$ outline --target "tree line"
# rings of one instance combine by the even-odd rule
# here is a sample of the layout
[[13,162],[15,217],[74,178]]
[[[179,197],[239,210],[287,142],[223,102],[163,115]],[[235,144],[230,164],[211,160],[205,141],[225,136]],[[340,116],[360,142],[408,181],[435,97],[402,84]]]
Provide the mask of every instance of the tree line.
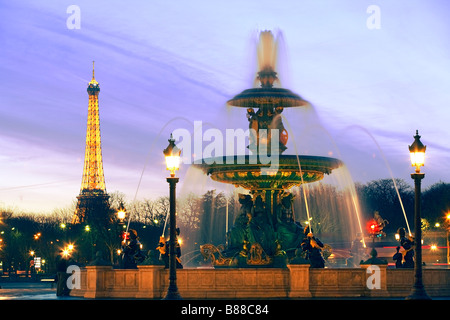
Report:
[[[96,251],[101,251],[106,259],[114,265],[119,265],[122,234],[127,227],[136,230],[145,251],[156,249],[160,236],[168,236],[168,227],[169,197],[163,197],[133,201],[128,201],[123,193],[117,191],[110,194],[110,224],[99,226],[84,224],[72,226],[71,221],[76,205],[75,201],[70,207],[56,210],[49,214],[22,213],[6,209],[0,209],[0,258],[3,272],[14,270],[27,270],[34,256],[39,256],[44,260],[43,271],[54,272],[56,259],[69,244],[73,245],[72,257],[79,262],[85,264],[94,259]],[[337,187],[320,182],[308,186],[307,198],[311,225],[316,233],[326,235],[348,235],[349,223],[355,223],[355,218],[344,219],[346,214],[358,206],[363,224],[372,218],[375,211],[388,221],[384,231],[392,234],[400,227],[405,227],[404,209],[412,230],[413,229],[414,201],[414,188],[403,180],[381,179],[364,184],[356,183],[352,192],[344,191]],[[225,244],[226,234],[226,227],[231,228],[240,208],[236,194],[225,194],[212,189],[202,194],[188,194],[177,198],[177,224],[181,231],[182,253],[185,262],[199,255],[199,244],[211,243],[215,245]],[[445,214],[450,212],[450,183],[439,182],[422,191],[422,217],[432,224],[443,221]],[[295,218],[304,225],[308,219],[302,187],[292,191],[296,196],[294,202]],[[115,214],[122,208],[126,209],[126,217],[122,222]]]

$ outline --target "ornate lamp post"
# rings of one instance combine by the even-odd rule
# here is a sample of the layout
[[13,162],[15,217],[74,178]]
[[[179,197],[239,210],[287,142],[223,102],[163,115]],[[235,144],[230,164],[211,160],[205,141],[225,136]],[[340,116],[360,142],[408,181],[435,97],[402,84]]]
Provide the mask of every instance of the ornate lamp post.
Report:
[[117,218],[119,219],[120,223],[124,223],[123,222],[126,216],[126,212],[124,208],[121,207],[117,213]]
[[175,171],[179,170],[180,164],[180,156],[181,150],[176,147],[175,142],[171,134],[168,147],[163,151],[165,158],[167,170],[170,170],[170,175],[167,179],[170,189],[170,223],[169,227],[170,229],[169,252],[169,285],[168,290],[164,299],[167,300],[175,300],[182,299],[178,291],[176,280],[176,253],[175,249],[176,235],[176,184],[179,180],[179,178],[175,176]]
[[424,177],[424,173],[420,173],[420,167],[424,165],[426,146],[423,145],[418,134],[418,130],[416,130],[416,134],[414,137],[414,142],[409,148],[412,166],[415,167],[415,173],[411,173],[411,177],[414,181],[415,185],[415,241],[415,263],[414,267],[415,275],[415,281],[410,295],[405,299],[413,300],[422,299],[430,299],[424,288],[422,277],[422,246],[421,239],[422,241],[421,222],[421,205],[420,201],[421,197],[421,181]]
[[119,206],[118,210],[116,213],[117,220],[119,229],[118,232],[121,233],[123,228],[124,229],[126,228],[125,223],[124,223],[127,216],[127,212],[125,208],[123,203],[121,202]]

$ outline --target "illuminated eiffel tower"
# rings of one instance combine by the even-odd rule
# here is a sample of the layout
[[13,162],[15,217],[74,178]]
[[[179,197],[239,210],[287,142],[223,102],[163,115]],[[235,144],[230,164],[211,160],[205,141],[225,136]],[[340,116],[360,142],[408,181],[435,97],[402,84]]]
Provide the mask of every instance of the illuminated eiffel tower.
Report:
[[88,84],[87,90],[89,99],[86,139],[85,156],[81,190],[78,199],[76,210],[72,222],[73,224],[89,222],[95,220],[108,222],[109,202],[109,195],[106,193],[101,146],[100,126],[98,96],[100,91],[99,83],[95,80],[94,61],[92,79]]

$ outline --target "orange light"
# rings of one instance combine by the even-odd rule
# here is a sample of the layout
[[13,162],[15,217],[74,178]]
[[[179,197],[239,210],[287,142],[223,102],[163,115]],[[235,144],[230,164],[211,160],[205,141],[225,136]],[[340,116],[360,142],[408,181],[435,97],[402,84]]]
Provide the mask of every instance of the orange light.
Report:
[[126,214],[124,210],[121,210],[117,212],[117,215],[118,219],[123,220],[125,218]]
[[424,146],[420,140],[421,135],[420,137],[418,134],[418,130],[416,130],[416,134],[413,139],[415,139],[413,143],[409,148],[411,161],[411,165],[416,168],[416,173],[420,173],[420,166],[424,166],[425,160],[425,156],[426,146]]
[[168,147],[163,151],[165,157],[166,165],[167,170],[171,172],[170,173],[171,177],[175,177],[175,171],[179,170],[180,166],[181,159],[180,157],[181,151],[175,144],[175,140],[171,134]]

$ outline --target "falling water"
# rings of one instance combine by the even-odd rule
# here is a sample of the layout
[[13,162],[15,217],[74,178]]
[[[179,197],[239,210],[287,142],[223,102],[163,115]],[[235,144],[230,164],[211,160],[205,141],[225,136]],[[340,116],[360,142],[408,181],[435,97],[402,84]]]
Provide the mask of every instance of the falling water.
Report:
[[[299,157],[299,154],[295,140],[295,138],[293,138],[294,145],[297,162],[298,163],[302,186],[304,186],[302,189],[305,203],[305,207],[307,215],[308,221],[312,220],[310,214],[309,210],[308,199],[306,190],[308,187],[304,182],[303,178],[303,174]],[[286,118],[285,116],[281,115],[282,118],[285,122],[288,127],[288,131],[292,133],[292,130],[289,122]],[[311,224],[308,224],[309,230],[310,234],[311,232]]]
[[[339,171],[345,171],[342,176],[348,177],[351,181],[344,181],[339,184],[347,187],[350,194],[351,202],[354,210],[355,214],[360,234],[363,234],[363,229],[360,216],[360,211],[357,194],[352,180],[350,174],[345,165],[343,167],[338,169],[335,169],[332,174],[334,176],[340,176]],[[317,123],[315,124],[310,122],[309,127],[320,128],[325,133],[329,140],[333,145],[338,154],[339,158],[341,158],[340,152],[334,140],[329,133],[322,125]],[[302,188],[305,201],[306,210],[308,221],[312,219],[310,212],[306,194],[309,194],[309,190],[310,186],[308,184],[304,184],[302,179]],[[295,151],[299,165],[300,172],[301,172],[301,168],[299,156],[298,146],[295,140],[295,137],[292,133],[292,138]],[[288,128],[288,132],[293,133],[290,123],[287,118],[283,115],[281,115]],[[365,248],[366,245],[363,237],[362,241]],[[309,224],[310,229],[311,231],[311,224]],[[313,108],[311,104],[309,108]],[[319,144],[319,141],[315,142]],[[306,189],[308,192],[306,193]]]
[[367,134],[370,137],[377,147],[379,151],[388,170],[392,180],[399,200],[404,217],[407,226],[408,232],[410,236],[412,235],[408,221],[404,207],[398,188],[396,182],[389,164],[385,156],[383,151],[378,143],[372,134],[366,129],[359,125],[354,125],[347,127],[345,130],[357,129],[361,130]]

